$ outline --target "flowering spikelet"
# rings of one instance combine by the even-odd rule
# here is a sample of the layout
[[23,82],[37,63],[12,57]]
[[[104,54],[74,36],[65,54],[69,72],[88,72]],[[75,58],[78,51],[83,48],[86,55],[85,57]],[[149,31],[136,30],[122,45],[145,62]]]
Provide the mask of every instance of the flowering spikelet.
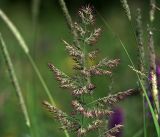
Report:
[[78,66],[82,66],[83,61],[82,60],[84,55],[83,54],[78,48],[69,44],[65,41],[63,39],[63,41],[70,56],[72,56],[73,60],[76,62]]
[[69,88],[74,89],[78,86],[74,83],[76,82],[72,80],[73,79],[68,76],[63,72],[58,69],[52,64],[48,64],[50,69],[51,69],[51,72],[52,70],[55,74],[57,80],[60,81],[60,86],[63,88]]
[[83,53],[79,50],[78,51],[77,47],[71,45],[64,40],[63,41],[66,46],[67,51],[68,50],[69,55],[74,57],[75,58],[79,58],[77,59],[82,58]]
[[87,25],[91,25],[89,24],[93,25],[95,21],[95,18],[93,14],[93,10],[90,5],[83,7],[78,11],[80,12],[78,12],[83,24]]
[[98,102],[104,104],[104,105],[108,104],[112,105],[122,100],[123,100],[129,96],[135,93],[137,90],[131,89],[128,90],[123,92],[119,92],[116,94],[107,96],[107,97],[102,98],[98,100]]
[[98,49],[97,49],[93,51],[88,53],[88,57],[92,60],[93,60],[97,57],[98,51]]
[[[137,13],[136,24],[136,35],[138,43],[138,51],[139,61],[138,65],[139,64],[138,68],[139,68],[140,75],[140,79],[143,84],[144,85],[146,81],[144,75],[141,74],[145,74],[145,60],[144,62],[145,58],[145,54],[143,42],[143,36],[142,23],[141,10],[139,9],[137,9]],[[143,91],[142,89],[141,91]]]
[[108,58],[106,58],[102,59],[98,64],[97,67],[101,67],[106,66],[110,68],[116,67],[119,63],[120,61],[120,59],[109,60]]
[[90,35],[89,37],[85,39],[85,42],[90,45],[94,45],[97,41],[100,35],[102,30],[100,29],[102,28],[96,28],[98,29],[94,29],[94,30]]
[[89,118],[95,118],[96,117],[101,118],[105,116],[111,115],[113,112],[105,109],[97,109],[99,108],[92,109],[88,109],[88,110],[83,107],[77,100],[73,100],[72,103],[72,105],[75,111],[80,113],[86,117]]
[[113,72],[106,70],[105,70],[98,68],[91,68],[89,71],[91,76],[98,75],[109,75]]
[[96,88],[94,84],[90,83],[89,84],[83,87],[73,90],[72,93],[74,96],[79,96],[83,94],[92,93],[90,92]]
[[89,123],[88,127],[84,128],[79,128],[77,132],[77,136],[79,137],[83,136],[87,133],[91,131],[95,131],[96,130],[101,126],[102,126],[103,122],[102,120],[97,120],[93,121],[90,125]]
[[77,130],[79,127],[78,123],[74,122],[70,120],[69,119],[67,116],[67,114],[62,111],[61,110],[56,108],[46,101],[44,101],[43,104],[46,109],[53,114],[54,118],[61,122],[63,125],[62,129],[73,130]]
[[88,68],[90,69],[85,69],[80,72],[86,76],[90,76],[103,75],[108,75],[112,74],[112,72],[107,70],[102,70],[104,69],[97,68],[93,66],[93,67]]
[[115,134],[119,132],[123,126],[124,125],[119,124],[118,125],[114,125],[116,126],[112,128],[104,133],[104,136],[107,137],[116,137]]
[[127,2],[127,0],[121,0],[122,5],[124,9],[129,20],[131,21],[131,15],[129,6]]
[[97,65],[93,66],[92,66],[89,68],[84,69],[80,72],[83,74],[87,76],[103,75],[110,75],[113,73],[111,71],[102,69],[100,68],[105,66],[111,68],[112,68],[118,65],[119,63],[119,59],[111,60],[107,60],[109,59],[105,58],[101,60]]
[[85,37],[83,36],[87,33],[86,32],[82,26],[81,28],[81,24],[80,26],[76,21],[74,24],[74,26],[75,28],[80,35],[81,37]]

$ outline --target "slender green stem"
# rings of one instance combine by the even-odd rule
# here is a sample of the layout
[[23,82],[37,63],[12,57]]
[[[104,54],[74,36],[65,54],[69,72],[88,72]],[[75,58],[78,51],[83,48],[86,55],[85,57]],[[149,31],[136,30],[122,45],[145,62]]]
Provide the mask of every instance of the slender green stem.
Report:
[[[46,84],[40,72],[31,56],[30,57],[29,49],[26,43],[18,30],[15,26],[5,14],[0,8],[0,16],[2,19],[6,24],[9,28],[19,43],[19,44],[28,58],[33,68],[36,73],[36,74],[38,77],[44,89],[44,90],[53,106],[57,107],[56,106],[56,105],[54,101],[52,95],[51,97],[51,93]],[[67,131],[65,130],[64,129],[65,136],[68,137],[69,137],[69,135]]]
[[3,55],[5,59],[5,61],[7,65],[8,71],[10,75],[11,79],[16,91],[19,101],[19,102],[21,106],[22,111],[24,115],[26,121],[26,125],[30,128],[31,128],[31,123],[28,112],[25,102],[22,92],[20,85],[15,72],[10,56],[5,43],[1,35],[0,33],[0,35],[1,47]]
[[141,137],[142,133],[143,133],[143,129],[140,129],[139,131],[135,133],[132,137]]
[[49,99],[53,106],[57,106],[56,105],[49,90],[46,84],[45,83],[44,79],[42,77],[40,72],[35,63],[30,55],[31,54],[27,54],[27,56],[30,62],[33,67],[33,68],[35,71],[42,85],[43,86],[46,93]]
[[36,24],[38,18],[39,12],[41,1],[42,0],[32,0],[32,15],[33,23]]
[[[140,79],[139,74],[136,72],[137,77],[141,87],[144,93],[144,95],[146,99],[149,106],[149,108],[151,112],[153,119],[155,127],[158,137],[160,137],[160,130],[159,126],[158,121],[155,114],[152,106],[148,96],[145,88],[141,80]],[[105,20],[102,16],[100,16],[102,20],[107,27],[109,26],[110,31],[111,29],[112,35],[113,33],[115,37],[116,36],[120,42],[122,47],[123,47],[124,50],[129,60],[132,65],[132,66],[135,70],[135,66],[126,48],[125,47],[125,46],[121,40],[118,36],[118,35],[115,34],[113,30],[110,26]]]
[[145,104],[145,96],[144,93],[142,97],[143,99],[143,127],[144,133],[144,137],[147,137],[146,124],[146,117]]
[[53,106],[54,105],[55,107],[55,103],[47,86],[42,76],[41,77],[41,72],[40,74],[39,70],[36,65],[34,61],[30,55],[29,50],[29,49],[26,43],[22,37],[20,33],[16,27],[11,21],[0,8],[0,16],[2,19],[7,25],[12,32],[15,37],[19,43],[19,45],[20,45],[24,52],[27,56],[37,75],[45,91],[48,96],[48,97],[50,100]]
[[73,24],[73,22],[68,10],[66,4],[64,0],[59,0],[59,3],[63,12],[65,17],[70,30],[71,30],[72,33],[74,38],[75,45],[80,48],[80,45],[78,40],[78,36]]
[[[144,95],[146,99],[149,106],[149,108],[151,112],[153,119],[156,130],[158,137],[160,137],[160,130],[157,118],[153,108],[150,101],[145,88],[141,79],[140,78],[139,74],[136,72],[137,77],[141,87],[144,93]],[[134,68],[135,68],[134,64],[127,50],[121,40],[119,39],[121,44],[129,59],[133,67]]]

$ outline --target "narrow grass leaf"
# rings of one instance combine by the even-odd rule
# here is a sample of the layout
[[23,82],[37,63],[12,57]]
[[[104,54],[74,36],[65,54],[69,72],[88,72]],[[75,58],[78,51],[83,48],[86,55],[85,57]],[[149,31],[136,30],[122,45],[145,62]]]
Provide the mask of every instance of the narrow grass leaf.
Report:
[[27,55],[29,52],[29,50],[25,42],[22,38],[20,33],[15,26],[6,15],[0,8],[0,16],[3,20],[8,26],[9,28],[15,36],[16,38],[19,42],[21,47]]
[[[140,83],[140,85],[144,93],[146,99],[149,106],[149,108],[151,112],[153,119],[153,120],[155,127],[158,137],[160,137],[160,128],[158,122],[158,121],[155,114],[152,106],[148,96],[145,88],[143,84],[142,85],[142,81],[141,81],[138,73],[136,73],[137,76]],[[127,55],[128,58],[130,62],[132,67],[136,70],[135,66],[127,50],[125,46],[121,40],[117,34],[116,36],[116,34],[110,26],[105,20],[102,16],[99,16],[103,19],[102,20],[106,26],[107,28],[109,26],[110,31],[111,29],[112,34],[114,34],[114,37],[115,35],[120,42],[124,50]]]
[[22,92],[21,87],[20,89],[20,85],[19,83],[16,75],[15,72],[10,56],[5,43],[3,39],[1,34],[0,33],[0,38],[1,44],[0,44],[4,58],[5,58],[5,61],[7,65],[8,71],[10,75],[11,79],[16,91],[19,101],[19,102],[21,106],[22,111],[24,115],[26,122],[26,124],[29,128],[30,126],[30,121],[27,109],[24,98]]
[[[51,93],[48,88],[42,76],[41,75],[41,74],[34,61],[29,53],[29,51],[28,47],[25,42],[23,38],[16,27],[15,26],[5,14],[0,8],[0,16],[2,19],[7,25],[12,32],[14,36],[15,36],[21,47],[27,56],[33,68],[36,73],[36,74],[38,77],[49,99],[52,104],[52,105],[56,107],[55,101],[53,99]],[[69,135],[67,131],[65,130],[64,129],[65,136],[68,137],[69,137]]]
[[24,52],[27,56],[32,66],[36,73],[36,74],[38,77],[48,97],[52,104],[53,105],[55,106],[55,103],[51,95],[51,93],[48,88],[39,70],[36,65],[29,52],[29,49],[26,43],[20,33],[16,27],[12,22],[5,14],[0,8],[0,16],[2,19],[6,24],[9,28],[19,43],[19,44],[23,50]]

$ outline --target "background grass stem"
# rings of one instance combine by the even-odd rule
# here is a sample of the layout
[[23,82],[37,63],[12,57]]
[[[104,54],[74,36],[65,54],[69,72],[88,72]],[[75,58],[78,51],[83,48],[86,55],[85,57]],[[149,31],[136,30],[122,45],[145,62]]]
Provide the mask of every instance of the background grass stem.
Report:
[[8,71],[10,75],[11,80],[15,88],[19,101],[20,105],[26,121],[26,125],[30,128],[31,124],[29,116],[25,102],[22,92],[21,88],[16,75],[15,72],[10,56],[5,43],[3,39],[1,34],[0,33],[0,38],[1,44],[0,44],[3,55],[5,59],[5,61],[7,65]]

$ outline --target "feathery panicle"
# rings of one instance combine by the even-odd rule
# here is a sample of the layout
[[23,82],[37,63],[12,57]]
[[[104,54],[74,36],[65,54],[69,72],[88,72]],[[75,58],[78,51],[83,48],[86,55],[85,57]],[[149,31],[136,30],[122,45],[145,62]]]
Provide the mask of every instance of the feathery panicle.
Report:
[[73,131],[78,129],[80,126],[77,122],[73,121],[71,121],[68,117],[68,115],[59,109],[57,109],[57,108],[53,106],[49,103],[46,101],[44,101],[43,104],[44,107],[52,114],[55,119],[62,123],[63,127],[62,125],[62,129],[73,130]]
[[87,128],[79,128],[77,132],[77,136],[80,137],[81,137],[85,135],[86,135],[86,133],[97,130],[99,128],[100,128],[101,125],[102,127],[103,121],[101,120],[96,120],[94,121],[90,124],[89,124]]
[[155,105],[155,113],[158,119],[159,107],[158,92],[157,84],[156,69],[156,60],[154,47],[153,32],[151,31],[151,27],[150,29],[148,25],[148,43],[149,55],[150,65],[150,69],[151,81],[152,89],[151,91],[152,95]]
[[76,22],[74,24],[75,29],[76,29],[78,34],[82,37],[84,37],[86,33],[86,32],[83,27]]
[[[142,23],[141,10],[139,9],[137,9],[137,13],[136,24],[136,35],[138,42],[138,49],[139,63],[139,67],[138,67],[140,72],[142,73],[140,74],[145,74],[145,63],[144,59],[145,61],[144,57],[145,59],[145,54],[143,42],[143,36]],[[144,85],[145,83],[145,79],[144,75],[140,75],[141,80]]]
[[77,100],[73,100],[72,103],[73,108],[75,111],[76,112],[81,114],[88,118],[100,118],[111,115],[113,112],[105,109],[101,109],[97,108],[93,109],[87,109],[82,106],[82,104],[80,104]]
[[88,6],[84,6],[78,11],[80,12],[78,12],[83,24],[86,25],[93,25],[95,21],[95,18],[93,14],[93,9],[89,4]]
[[[138,74],[140,75],[140,77],[144,84],[145,84],[145,77],[146,77],[148,76],[144,73],[146,72],[143,72],[134,68],[133,66],[128,65],[130,68]],[[139,66],[139,70],[141,67],[142,66]]]
[[114,125],[116,126],[112,128],[104,133],[104,136],[107,137],[115,137],[116,132],[117,133],[122,129],[123,125],[117,124],[119,125]]
[[84,55],[82,51],[73,45],[73,46],[68,43],[67,42],[63,40],[64,43],[66,47],[66,51],[67,50],[69,54],[73,59],[76,63],[76,65],[74,67],[78,69],[84,69],[80,66],[82,66],[83,60]]
[[82,74],[89,77],[99,75],[110,75],[113,73],[111,71],[105,70],[98,68],[97,68],[93,66],[93,67],[88,68],[90,69],[85,69],[81,71]]
[[131,20],[131,15],[129,6],[127,2],[127,0],[121,0],[122,5],[124,9],[129,20],[130,22]]
[[108,58],[106,58],[102,59],[98,64],[97,67],[101,67],[106,66],[110,68],[116,67],[119,63],[120,61],[120,59],[109,60]]
[[73,79],[68,76],[63,72],[58,69],[52,64],[48,64],[48,65],[50,69],[50,70],[54,72],[57,80],[60,82],[60,86],[63,88],[77,89],[75,88],[77,88],[77,84],[76,86],[75,81],[73,81]]
[[156,4],[156,0],[150,0],[150,21],[153,22],[155,18]]
[[94,60],[96,58],[99,51],[97,48],[96,50],[89,52],[88,55],[89,59]]
[[94,29],[93,33],[92,31],[89,37],[85,39],[85,43],[87,43],[89,45],[94,45],[98,40],[101,34],[101,30],[102,32],[101,28],[96,28],[98,29]]
[[102,67],[107,67],[112,68],[118,65],[119,63],[119,59],[111,60],[107,59],[109,58],[105,58],[101,60],[97,65],[89,67],[90,68],[86,68],[81,71],[81,73],[87,76],[103,75],[110,75],[113,73],[111,71],[102,69]]
[[[110,71],[119,64],[119,59],[109,60],[107,57],[99,61],[98,64],[92,65],[87,64],[91,61],[86,59],[96,60],[95,59],[99,50],[91,50],[86,46],[95,45],[101,33],[101,28],[95,28],[93,24],[95,23],[95,18],[93,14],[93,10],[89,4],[87,7],[83,7],[79,10],[80,22],[75,22],[73,27],[76,32],[77,36],[77,41],[78,39],[80,45],[78,47],[74,44],[70,44],[63,40],[65,47],[68,52],[69,56],[71,56],[75,62],[74,68],[75,70],[75,77],[69,77],[63,72],[58,69],[53,65],[49,63],[49,68],[54,72],[57,79],[60,83],[61,87],[65,88],[69,88],[71,90],[73,101],[72,99],[73,113],[75,115],[71,115],[71,118],[79,122],[78,126],[74,126],[78,124],[76,124],[70,120],[68,118],[63,112],[51,106],[45,102],[45,105],[56,117],[64,126],[64,130],[65,128],[68,130],[73,127],[74,131],[77,135],[79,137],[85,136],[88,132],[93,131],[99,129],[101,130],[107,127],[107,120],[109,115],[113,114],[113,111],[106,109],[108,104],[110,105],[109,108],[111,108],[111,104],[117,103],[132,94],[132,89],[122,93],[121,92],[114,95],[103,98],[97,99],[97,103],[87,102],[90,100],[86,100],[86,96],[91,99],[91,97],[87,95],[91,95],[96,87],[92,82],[92,76],[100,75],[110,75],[113,73]],[[112,133],[116,132],[120,126],[117,126],[105,133],[105,135],[112,135]],[[92,104],[92,106],[88,106],[88,104]],[[110,70],[106,70],[105,68],[110,69]]]
[[117,94],[106,96],[108,97],[104,97],[98,100],[98,102],[104,105],[108,104],[111,105],[112,105],[119,102],[119,101],[123,100],[129,96],[134,94],[138,91],[134,89],[129,89],[129,90],[121,92],[118,92]]
[[90,83],[89,84],[83,87],[73,90],[72,93],[73,96],[81,96],[81,95],[90,93],[90,95],[95,88],[96,88],[94,84]]

